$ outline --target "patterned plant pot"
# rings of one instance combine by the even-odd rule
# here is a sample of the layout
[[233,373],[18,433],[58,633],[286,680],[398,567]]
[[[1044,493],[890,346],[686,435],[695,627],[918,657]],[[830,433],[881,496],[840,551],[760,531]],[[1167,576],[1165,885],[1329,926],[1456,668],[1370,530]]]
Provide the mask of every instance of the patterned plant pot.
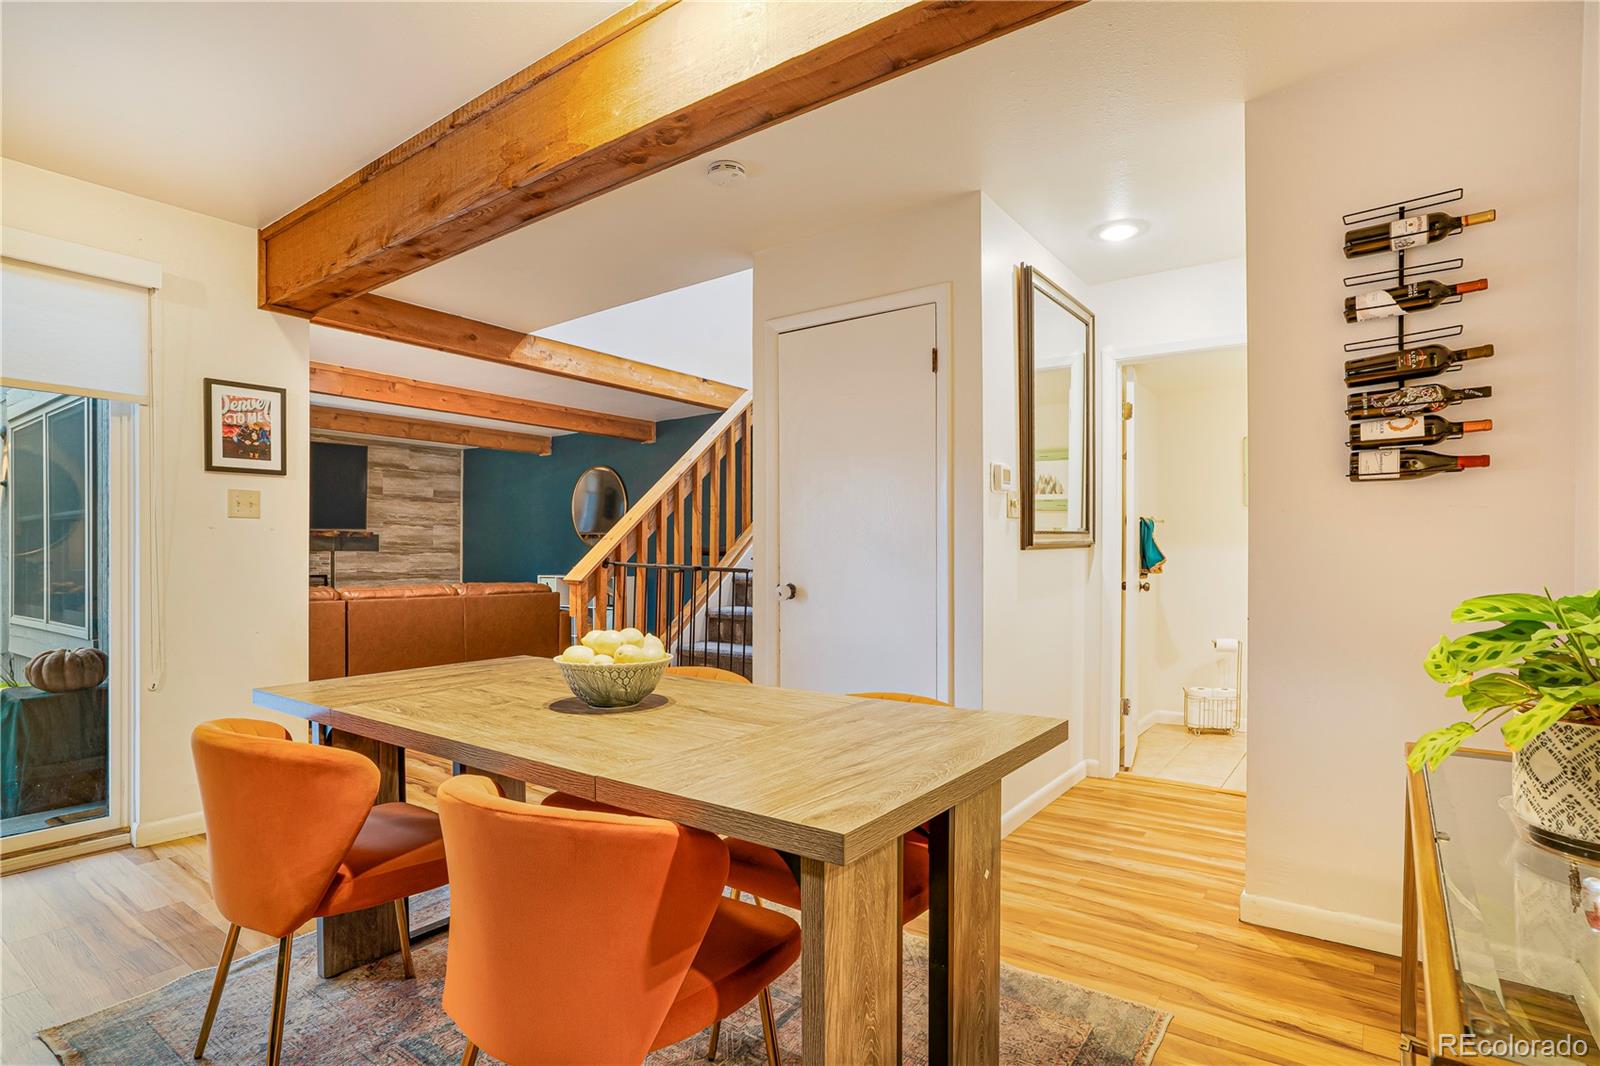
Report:
[[1561,721],[1540,733],[1515,753],[1513,763],[1513,804],[1516,814],[1526,822],[1561,836],[1600,846],[1600,725]]

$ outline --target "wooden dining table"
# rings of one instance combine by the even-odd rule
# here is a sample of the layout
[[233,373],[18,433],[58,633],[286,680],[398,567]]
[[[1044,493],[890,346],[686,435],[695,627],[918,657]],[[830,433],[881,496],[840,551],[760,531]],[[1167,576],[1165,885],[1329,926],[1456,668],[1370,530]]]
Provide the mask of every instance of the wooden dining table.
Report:
[[[801,883],[803,1056],[806,1064],[900,1062],[901,835],[927,822],[930,831],[929,1056],[931,1063],[993,1064],[999,1053],[999,892],[1002,777],[1068,739],[1068,722],[1055,718],[921,705],[765,686],[733,685],[667,676],[641,706],[623,711],[594,711],[574,698],[552,660],[518,657],[268,687],[254,691],[256,705],[311,721],[313,741],[362,752],[381,768],[380,802],[404,799],[404,752],[411,749],[450,760],[459,772],[485,772],[518,799],[526,782],[772,847],[782,853]],[[324,977],[396,951],[400,944],[388,907],[319,921],[318,944]]]

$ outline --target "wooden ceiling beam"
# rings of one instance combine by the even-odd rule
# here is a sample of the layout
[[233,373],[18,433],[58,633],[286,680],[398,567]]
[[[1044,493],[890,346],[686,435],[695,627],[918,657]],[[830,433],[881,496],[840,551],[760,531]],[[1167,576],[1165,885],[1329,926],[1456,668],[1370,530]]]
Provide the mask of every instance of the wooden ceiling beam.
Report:
[[310,363],[310,392],[432,411],[609,436],[647,443],[655,441],[654,422],[428,382],[365,370],[314,362]]
[[343,301],[314,316],[314,323],[504,365],[719,410],[726,410],[743,395],[744,389],[707,378],[668,369],[381,296],[369,294]]
[[1075,6],[1085,0],[891,0],[882,3],[636,3],[422,132],[260,232],[260,306],[308,317],[555,212],[797,115]]
[[442,421],[401,417],[313,404],[311,408],[311,425],[314,430],[364,436],[411,440],[460,446],[522,452],[545,456],[551,454],[552,442],[549,436],[514,432]]

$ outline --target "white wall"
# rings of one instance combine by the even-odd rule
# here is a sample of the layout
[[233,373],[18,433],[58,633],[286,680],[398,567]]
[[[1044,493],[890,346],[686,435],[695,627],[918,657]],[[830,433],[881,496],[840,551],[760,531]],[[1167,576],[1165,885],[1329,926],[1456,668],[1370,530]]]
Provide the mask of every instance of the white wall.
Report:
[[538,335],[748,388],[752,381],[751,332],[753,272],[745,270],[601,311],[539,330]]
[[[1121,533],[1120,460],[1117,383],[1121,366],[1153,358],[1180,359],[1243,345],[1246,337],[1245,260],[1232,259],[1107,282],[1089,289],[1086,302],[1095,309],[1100,352],[1098,393],[1100,406],[1096,429],[1100,494],[1097,543],[1116,547]],[[1085,730],[1086,753],[1096,774],[1109,777],[1117,773],[1119,672],[1119,554],[1103,554],[1097,571],[1100,588],[1100,630],[1107,638],[1100,642],[1100,690]],[[1136,671],[1129,686],[1136,706],[1144,706]]]
[[1245,260],[1238,258],[1132,277],[1094,286],[1087,297],[1097,312],[1101,348],[1111,357],[1128,358],[1182,351],[1194,351],[1241,345],[1246,335],[1245,292]]
[[[163,268],[153,405],[142,432],[141,689],[138,702],[134,809],[139,843],[199,831],[199,802],[189,752],[189,732],[201,720],[224,715],[260,715],[249,703],[252,686],[304,679],[306,669],[305,532],[308,527],[307,431],[308,323],[256,309],[257,243],[255,230],[6,160],[0,177],[5,194],[0,206],[5,225],[156,262]],[[201,379],[210,376],[285,387],[288,391],[287,475],[279,477],[204,472]],[[236,487],[261,491],[261,520],[227,520],[225,490]]]
[[[1069,741],[1005,778],[1002,801],[1010,825],[1043,805],[1088,772],[1084,757],[1089,707],[1099,692],[1100,609],[1094,567],[1104,547],[1021,550],[1019,520],[1007,518],[1004,496],[983,492],[983,707],[1063,718],[1072,721]],[[1017,290],[1019,264],[1031,264],[1079,300],[1087,300],[1089,287],[988,197],[981,196],[982,451],[984,463],[1003,462],[1018,470]]]
[[[1112,773],[1116,768],[1096,754],[1116,747],[1106,728],[1115,699],[1115,650],[1106,642],[1108,593],[1104,559],[1114,568],[1119,552],[1103,531],[1095,548],[1021,551],[1018,521],[1005,518],[1004,499],[987,491],[987,463],[1017,464],[1016,269],[1024,261],[1037,266],[1096,311],[1099,341],[1182,351],[1239,342],[1244,332],[1242,261],[1228,261],[1090,288],[986,196],[975,193],[861,227],[757,253],[754,271],[755,389],[757,406],[768,403],[776,376],[764,331],[771,319],[934,285],[949,285],[952,299],[953,427],[955,698],[959,705],[1064,717],[1073,722],[1070,741],[1007,778],[1003,792],[1008,830],[1086,773]],[[757,449],[763,466],[756,480],[756,586],[770,589],[777,581],[771,548],[773,449],[770,425],[757,419]],[[772,678],[767,651],[776,645],[775,614],[757,600],[756,669],[758,680]],[[1117,506],[1102,442],[1100,512]]]
[[[1594,417],[1593,398],[1576,392],[1579,327],[1572,282],[1577,265],[1577,156],[1582,12],[1577,5],[1530,5],[1495,31],[1321,77],[1252,101],[1247,105],[1252,690],[1245,919],[1357,944],[1394,949],[1400,908],[1402,744],[1459,711],[1423,673],[1419,662],[1459,600],[1479,592],[1574,588],[1575,426]],[[1488,276],[1492,288],[1425,320],[1466,325],[1461,344],[1495,343],[1497,357],[1455,377],[1455,384],[1493,384],[1496,396],[1473,407],[1468,417],[1493,417],[1496,429],[1474,445],[1493,454],[1493,467],[1410,483],[1354,484],[1347,481],[1341,344],[1379,331],[1343,323],[1341,277],[1362,270],[1340,254],[1343,212],[1459,185],[1467,189],[1464,210],[1497,209],[1498,221],[1453,239],[1439,254],[1466,257],[1462,278]],[[1428,99],[1446,85],[1451,118],[1433,136],[1410,121],[1359,121],[1359,116],[1394,116],[1397,101]],[[1359,139],[1328,135],[1359,123]]]
[[[1579,244],[1579,268],[1576,273],[1578,309],[1580,320],[1577,391],[1588,412],[1600,411],[1600,3],[1584,4],[1582,39],[1583,65],[1579,135],[1579,213],[1576,221]],[[1600,418],[1590,417],[1579,422],[1575,464],[1579,478],[1578,504],[1575,516],[1576,583],[1583,588],[1600,587]]]
[[[948,286],[952,295],[951,351],[941,356],[951,359],[953,512],[953,690],[958,706],[981,706],[983,629],[982,414],[983,349],[979,311],[979,196],[969,193],[924,210],[891,217],[874,226],[855,228],[756,253],[753,277],[754,333],[754,401],[757,410],[773,410],[776,384],[775,351],[769,347],[767,322],[787,316],[931,286]],[[755,588],[772,590],[777,582],[774,564],[776,441],[772,420],[756,418],[755,536]],[[754,676],[767,683],[774,677],[771,651],[777,643],[776,614],[767,597],[756,597]],[[862,507],[873,506],[870,486],[852,486],[862,493]],[[841,492],[853,488],[842,478]]]
[[[1037,264],[1073,291],[1084,291],[1077,279],[981,194],[969,194],[881,222],[758,253],[754,273],[756,347],[755,404],[771,410],[776,367],[764,335],[768,320],[929,286],[950,286],[952,308],[950,364],[952,405],[954,696],[960,706],[1073,718],[1070,742],[1006,778],[1002,799],[1008,831],[1081,774],[1084,693],[1098,687],[1096,623],[1082,598],[1092,551],[1020,551],[1017,521],[1005,519],[1003,500],[986,492],[987,461],[1017,462],[1014,269],[1024,260]],[[756,588],[772,588],[778,580],[772,566],[774,443],[770,423],[757,418]],[[776,645],[775,615],[756,601],[756,679],[772,677],[769,650]],[[862,507],[873,506],[869,486],[862,486]]]
[[1247,426],[1246,353],[1237,347],[1213,353],[1170,356],[1139,363],[1133,368],[1136,383],[1133,514],[1159,518],[1155,538],[1168,560],[1162,572],[1149,575],[1150,591],[1136,595],[1138,694],[1137,719],[1142,724],[1159,711],[1181,715],[1185,685],[1235,685],[1234,656],[1211,648],[1211,637],[1247,638],[1247,557],[1248,513],[1245,505],[1243,440]]

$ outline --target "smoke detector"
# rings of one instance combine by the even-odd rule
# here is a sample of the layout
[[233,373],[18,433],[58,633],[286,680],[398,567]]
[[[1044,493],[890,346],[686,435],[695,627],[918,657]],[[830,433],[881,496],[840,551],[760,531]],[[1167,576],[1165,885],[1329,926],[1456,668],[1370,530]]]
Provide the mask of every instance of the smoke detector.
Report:
[[727,187],[738,183],[744,179],[746,175],[745,167],[737,161],[729,159],[721,159],[712,162],[708,165],[706,173],[707,178],[711,183],[720,187]]

